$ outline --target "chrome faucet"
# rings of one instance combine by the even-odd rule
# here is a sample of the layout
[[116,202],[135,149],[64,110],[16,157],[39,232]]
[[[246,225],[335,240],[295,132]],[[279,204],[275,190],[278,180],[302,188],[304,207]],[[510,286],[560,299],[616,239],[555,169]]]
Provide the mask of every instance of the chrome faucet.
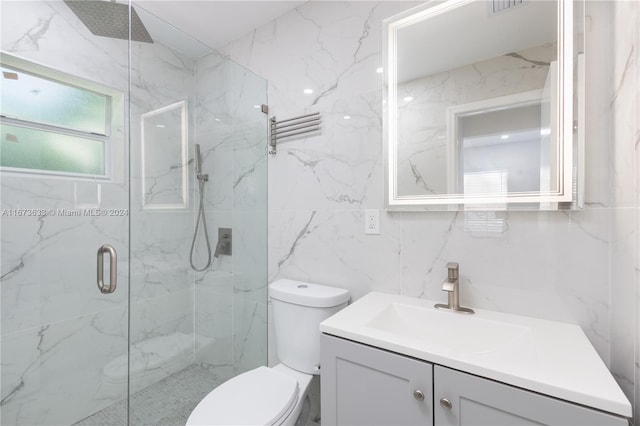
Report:
[[469,308],[461,307],[459,303],[459,264],[455,262],[448,262],[446,265],[447,271],[447,278],[443,281],[442,290],[448,293],[448,304],[435,304],[436,309],[443,309],[461,313],[474,314],[473,310]]

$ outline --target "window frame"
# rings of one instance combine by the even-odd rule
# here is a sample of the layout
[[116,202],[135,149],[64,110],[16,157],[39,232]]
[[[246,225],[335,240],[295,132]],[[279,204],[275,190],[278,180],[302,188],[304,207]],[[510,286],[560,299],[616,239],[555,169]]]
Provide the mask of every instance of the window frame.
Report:
[[7,125],[51,133],[103,142],[103,154],[104,174],[96,174],[72,172],[67,172],[59,170],[47,170],[0,166],[0,172],[14,175],[31,176],[44,176],[77,180],[104,181],[113,181],[113,161],[115,145],[114,137],[114,129],[120,124],[124,132],[124,112],[117,107],[124,103],[124,92],[96,82],[2,52],[0,52],[0,62],[3,67],[56,83],[74,87],[86,91],[93,92],[106,97],[105,112],[105,134],[79,130],[51,124],[0,115],[0,124]]

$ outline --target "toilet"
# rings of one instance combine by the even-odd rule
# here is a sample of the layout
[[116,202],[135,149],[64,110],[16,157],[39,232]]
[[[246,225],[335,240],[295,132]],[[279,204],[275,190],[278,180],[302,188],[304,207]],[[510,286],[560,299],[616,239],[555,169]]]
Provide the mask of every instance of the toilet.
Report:
[[304,425],[309,411],[307,394],[312,377],[320,374],[320,340],[319,323],[346,306],[350,298],[349,291],[342,289],[280,278],[268,287],[272,308],[276,350],[281,363],[271,368],[260,367],[236,376],[216,388],[200,401],[187,420],[186,426],[219,425]]

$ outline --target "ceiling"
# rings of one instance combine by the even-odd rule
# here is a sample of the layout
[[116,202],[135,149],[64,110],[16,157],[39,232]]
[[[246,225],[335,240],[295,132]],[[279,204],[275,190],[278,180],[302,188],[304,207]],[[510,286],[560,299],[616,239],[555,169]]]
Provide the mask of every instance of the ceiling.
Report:
[[[304,3],[304,1],[281,1],[263,0],[253,1],[236,0],[232,1],[182,0],[134,0],[135,9],[142,8],[205,44],[210,48],[216,49],[244,35]],[[142,15],[144,11],[139,14],[147,26],[147,22]]]

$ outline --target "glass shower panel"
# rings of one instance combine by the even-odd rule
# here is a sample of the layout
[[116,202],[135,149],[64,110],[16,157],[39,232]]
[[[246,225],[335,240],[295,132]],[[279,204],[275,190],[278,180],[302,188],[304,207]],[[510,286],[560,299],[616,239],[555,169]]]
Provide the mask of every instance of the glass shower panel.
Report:
[[233,304],[234,308],[233,325],[234,374],[238,374],[267,363],[267,301],[267,160],[266,143],[268,139],[267,128],[267,115],[262,112],[262,106],[267,104],[267,82],[261,77],[235,63],[231,63],[232,86],[233,132],[233,171],[232,176],[233,222],[235,249],[232,259],[233,263]]
[[[85,138],[57,134],[55,140],[49,140],[42,131],[25,128],[24,115],[7,113],[2,118],[2,147],[12,150],[23,167],[38,159],[40,166],[28,173],[3,168],[0,172],[1,331],[0,336],[1,425],[67,425],[75,423],[116,402],[115,415],[121,425],[126,422],[128,324],[128,233],[129,183],[127,161],[128,144],[127,109],[129,46],[128,41],[93,36],[63,1],[1,1],[0,7],[3,62],[16,58],[45,77],[59,81],[60,76],[104,88],[113,96],[109,106],[108,135],[99,145]],[[77,129],[76,122],[85,120],[76,113],[87,106],[87,97],[70,95],[71,88],[40,85],[21,98],[23,110],[39,114],[25,119]],[[116,292],[102,294],[96,285],[97,251],[103,244],[110,244],[117,252],[117,277],[109,277],[109,260],[105,259],[105,282],[117,279]],[[89,157],[102,150],[102,144],[108,150],[110,162],[85,169],[78,165],[65,169],[65,164],[90,164]],[[19,80],[22,76],[7,70],[0,75],[0,91]],[[58,162],[63,176],[44,173],[52,159]],[[72,176],[69,171],[105,175],[95,178]],[[54,91],[65,89],[69,97],[50,96]],[[25,149],[14,149],[21,143],[38,142]],[[125,353],[125,363],[116,362]],[[100,125],[104,134],[104,118]]]
[[130,357],[129,361],[130,381],[129,424],[184,424],[190,411],[191,373],[194,357],[194,284],[189,262],[189,249],[194,226],[193,203],[188,191],[193,173],[188,156],[194,139],[195,69],[197,58],[210,49],[144,10],[143,3],[136,10],[149,29],[155,43],[139,43],[132,46],[131,59],[131,217],[130,240],[131,256]]
[[[237,374],[267,363],[266,282],[266,161],[267,117],[260,108],[266,101],[266,81],[215,52],[194,56],[168,49],[156,40],[156,46],[143,45],[132,53],[132,106],[131,193],[132,199],[131,256],[130,424],[184,424],[196,404],[218,385]],[[221,228],[232,234],[231,253],[211,258],[211,266],[200,272],[210,260],[205,238],[215,250]],[[158,73],[160,61],[174,61],[170,73]],[[188,199],[182,206],[175,197],[187,183]],[[170,105],[183,105],[184,120],[176,120],[181,113]],[[180,157],[186,145],[189,155],[185,158]],[[196,170],[197,161],[201,167],[199,180]],[[196,159],[196,143],[201,157]],[[185,129],[175,128],[181,121]],[[190,258],[192,240],[194,255]],[[148,93],[148,86],[157,89]]]
[[[220,255],[206,272],[195,273],[195,307],[196,363],[209,373],[209,391],[237,374],[267,363],[267,288],[267,246],[266,242],[267,220],[266,200],[267,194],[266,156],[267,116],[261,110],[262,104],[267,104],[267,89],[265,80],[230,60],[214,52],[201,58],[197,65],[196,141],[203,152],[203,170],[211,175],[206,188],[204,204],[212,241],[216,245],[218,228],[231,228],[233,232],[232,256]],[[201,233],[195,243],[201,255],[205,252]]]

